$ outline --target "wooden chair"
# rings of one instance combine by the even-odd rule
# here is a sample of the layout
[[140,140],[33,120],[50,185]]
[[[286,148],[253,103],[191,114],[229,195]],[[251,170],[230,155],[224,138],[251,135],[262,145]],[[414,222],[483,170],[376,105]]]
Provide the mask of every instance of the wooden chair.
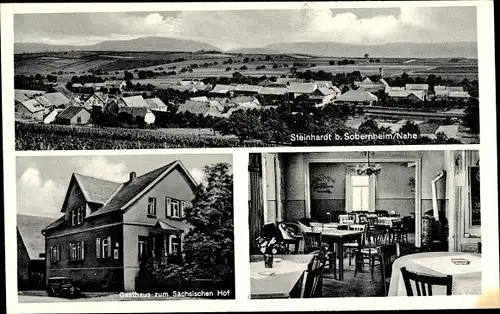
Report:
[[321,233],[311,232],[304,232],[303,234],[305,246],[305,254],[308,254],[315,251],[319,250],[321,247]]
[[356,264],[355,268],[354,277],[355,277],[357,273],[358,267],[362,268],[363,265],[369,265],[371,274],[370,281],[372,281],[373,277],[374,267],[378,265],[379,266],[381,265],[380,260],[379,247],[387,243],[387,230],[368,230],[364,241],[366,245],[356,252],[359,252],[356,256]]
[[[355,241],[356,242],[348,242],[343,245],[344,250],[348,256],[349,260],[349,266],[352,265],[352,258],[356,253],[359,248],[359,244]],[[352,224],[348,226],[348,230],[363,231],[362,240],[361,239],[362,244],[364,242],[364,238],[366,234],[367,229],[367,225],[363,224]]]
[[[286,254],[292,253],[297,254],[299,249],[300,242],[303,237],[300,227],[297,223],[289,222],[281,222],[278,224],[278,228],[281,233],[282,241],[286,248]],[[294,245],[294,251],[291,253],[290,246],[291,244]]]
[[325,261],[319,256],[315,256],[311,262],[308,266],[308,269],[304,273],[302,281],[300,297],[303,298],[309,298],[320,297],[322,293],[322,281],[323,273],[325,265]]
[[434,276],[426,274],[421,274],[409,271],[404,267],[399,270],[401,270],[402,275],[405,286],[407,292],[407,296],[414,296],[413,287],[412,289],[411,281],[415,282],[415,286],[417,294],[417,296],[432,296],[432,287],[437,285],[446,287],[446,295],[452,295],[452,276],[450,275],[443,277]]
[[405,227],[403,222],[401,221],[399,222],[393,222],[392,229],[391,227],[392,238],[392,242],[406,243],[410,242],[408,240],[408,231]]
[[358,223],[361,224],[367,224],[368,222],[366,214],[360,214],[358,217]]
[[377,226],[378,218],[376,217],[367,217],[368,227],[369,230],[373,230],[377,228]]
[[398,253],[399,249],[397,244],[387,244],[385,245],[381,245],[379,249],[380,255],[381,264],[382,282],[384,284],[384,288],[385,296],[387,296],[392,273],[392,265],[394,260],[398,258]]

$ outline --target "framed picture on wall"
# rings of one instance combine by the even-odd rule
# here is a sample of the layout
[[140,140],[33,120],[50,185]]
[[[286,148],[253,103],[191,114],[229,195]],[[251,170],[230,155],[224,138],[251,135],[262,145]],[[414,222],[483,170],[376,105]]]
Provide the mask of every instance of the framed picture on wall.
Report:
[[469,190],[470,204],[470,226],[481,226],[481,215],[480,192],[480,185],[479,166],[469,166],[469,186],[470,192]]

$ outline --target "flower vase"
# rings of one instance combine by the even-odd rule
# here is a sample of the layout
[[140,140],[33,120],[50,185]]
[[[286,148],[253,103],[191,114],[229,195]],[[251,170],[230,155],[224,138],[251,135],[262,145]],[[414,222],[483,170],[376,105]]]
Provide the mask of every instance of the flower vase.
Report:
[[272,268],[273,266],[273,254],[264,254],[264,258],[265,268]]

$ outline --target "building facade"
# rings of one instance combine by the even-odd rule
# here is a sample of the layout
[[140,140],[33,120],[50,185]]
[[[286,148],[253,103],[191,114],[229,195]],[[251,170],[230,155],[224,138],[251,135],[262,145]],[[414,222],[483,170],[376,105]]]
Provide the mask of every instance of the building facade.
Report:
[[98,179],[77,174],[72,175],[61,211],[64,215],[43,230],[46,241],[46,258],[47,277],[66,276],[70,277],[86,291],[134,291],[141,261],[154,257],[167,263],[175,263],[180,260],[183,237],[191,227],[186,221],[184,210],[192,202],[197,184],[180,161],[176,161],[138,177],[132,172],[128,181],[120,183]]

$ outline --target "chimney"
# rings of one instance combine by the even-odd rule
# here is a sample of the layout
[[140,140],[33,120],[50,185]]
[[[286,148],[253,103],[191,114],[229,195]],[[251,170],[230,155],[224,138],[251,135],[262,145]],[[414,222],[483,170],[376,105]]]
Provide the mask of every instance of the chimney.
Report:
[[130,172],[129,177],[129,182],[131,182],[135,180],[136,178],[136,172]]
[[383,78],[383,69],[381,66],[379,69],[379,74],[380,78]]

